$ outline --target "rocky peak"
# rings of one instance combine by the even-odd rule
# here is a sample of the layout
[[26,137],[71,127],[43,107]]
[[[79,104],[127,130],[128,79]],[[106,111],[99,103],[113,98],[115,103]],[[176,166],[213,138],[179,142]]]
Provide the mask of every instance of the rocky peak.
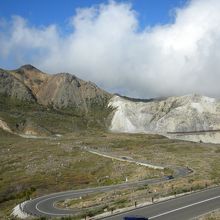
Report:
[[39,72],[43,73],[41,71],[32,65],[30,64],[26,64],[22,66],[17,70],[27,71],[31,71]]
[[9,72],[13,75],[13,76],[21,82],[31,90],[34,96],[38,99],[38,93],[44,85],[46,81],[50,78],[50,75],[44,73],[35,67],[29,64],[26,64],[15,70]]
[[[101,89],[93,83],[85,81],[79,78],[74,75],[65,72],[56,74],[55,75],[51,74],[44,73],[30,64],[22,66],[16,70],[11,71],[7,71],[11,78],[18,82],[30,91],[39,104],[47,106],[52,106],[55,108],[62,108],[71,107],[78,108],[83,111],[87,111],[91,106],[98,105],[103,106],[106,104],[107,100],[111,98],[112,95]],[[7,87],[8,91],[7,93],[10,94],[10,88]],[[4,82],[5,80],[1,77]],[[7,84],[6,82],[3,84]]]

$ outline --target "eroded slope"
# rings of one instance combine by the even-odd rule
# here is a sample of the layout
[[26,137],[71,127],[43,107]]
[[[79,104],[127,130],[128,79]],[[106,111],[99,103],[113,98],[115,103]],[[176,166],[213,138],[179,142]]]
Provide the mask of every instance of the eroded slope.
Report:
[[111,123],[110,130],[117,132],[128,132],[135,133],[140,132],[161,134],[169,137],[182,139],[196,141],[219,143],[220,141],[220,135],[219,131],[213,132],[220,129],[220,102],[215,99],[198,95],[186,95],[188,96],[176,97],[171,97],[161,101],[139,102],[134,102],[115,95],[110,101],[109,105],[115,108],[114,116]]

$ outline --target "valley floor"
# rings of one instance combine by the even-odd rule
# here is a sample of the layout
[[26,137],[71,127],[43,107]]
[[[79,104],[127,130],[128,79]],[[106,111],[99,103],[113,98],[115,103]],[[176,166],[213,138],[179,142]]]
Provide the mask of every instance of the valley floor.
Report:
[[100,204],[110,204],[104,209],[115,209],[133,205],[134,201],[145,202],[161,197],[190,191],[218,184],[220,183],[220,145],[216,145],[170,140],[164,137],[157,135],[131,134],[120,134],[98,131],[83,131],[85,132],[70,133],[63,136],[49,139],[27,139],[4,133],[1,133],[0,144],[0,160],[1,164],[0,173],[0,219],[6,219],[10,214],[12,209],[16,204],[28,199],[54,192],[83,188],[114,184],[121,182],[145,179],[167,175],[172,175],[172,171],[168,168],[163,171],[148,168],[113,160],[92,154],[84,150],[85,147],[95,149],[104,153],[124,156],[126,158],[132,157],[136,160],[160,165],[183,166],[191,168],[194,173],[186,177],[160,184],[134,188],[127,190],[118,190],[104,194],[100,193],[73,201],[65,201],[59,205],[71,208],[81,208],[82,212],[87,212],[88,207],[93,208],[89,211],[95,214],[100,212],[99,208]]

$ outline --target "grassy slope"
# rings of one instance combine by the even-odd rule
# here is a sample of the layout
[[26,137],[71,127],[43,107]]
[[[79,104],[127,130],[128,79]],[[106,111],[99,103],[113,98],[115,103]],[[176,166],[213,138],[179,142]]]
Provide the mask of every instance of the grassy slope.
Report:
[[105,128],[105,121],[109,114],[111,110],[105,107],[106,102],[101,106],[97,107],[93,107],[88,113],[83,113],[76,109],[54,109],[42,106],[35,103],[22,102],[15,99],[10,98],[0,95],[0,117],[7,122],[11,129],[15,130],[17,129],[16,125],[21,124],[26,120],[30,120],[37,125],[49,131],[53,134],[58,133],[62,134],[65,133],[70,132],[87,129],[101,129]]
[[[45,194],[64,190],[82,188],[93,186],[111,184],[122,182],[125,180],[125,175],[131,179],[135,179],[137,167],[131,164],[127,165],[121,162],[117,162],[112,163],[112,160],[104,158],[82,151],[79,147],[84,139],[85,137],[93,139],[94,134],[84,133],[71,134],[71,139],[67,140],[64,138],[58,140],[52,139],[25,139],[15,136],[6,136],[0,139],[0,159],[1,163],[0,172],[0,210],[4,210],[4,213],[0,213],[0,217],[10,213],[11,209],[15,204],[28,198]],[[139,169],[143,176],[138,178],[148,178],[162,174],[158,171],[156,171],[149,169]],[[99,136],[98,132],[96,138]]]
[[[155,192],[154,196],[166,195],[174,192],[181,193],[191,188],[196,189],[204,187],[206,183],[212,185],[220,182],[220,166],[219,162],[220,150],[220,145],[213,145],[197,144],[189,142],[177,141],[170,140],[157,135],[121,134],[116,134],[97,131],[90,132],[86,131],[82,131],[66,135],[60,139],[55,140],[43,139],[39,140],[8,136],[0,139],[0,160],[2,165],[0,172],[0,198],[5,200],[0,205],[0,210],[4,210],[4,214],[9,213],[15,203],[23,200],[31,194],[31,197],[63,190],[116,183],[123,181],[127,175],[129,180],[146,178],[164,174],[150,170],[118,162],[112,162],[111,160],[87,153],[80,150],[80,146],[88,146],[117,155],[124,155],[131,156],[138,159],[150,161],[154,163],[188,166],[195,170],[194,174],[186,178],[180,179],[170,183],[162,184],[155,186],[150,186],[146,189],[141,189],[136,192],[129,192],[130,196],[125,193],[125,198],[138,198],[139,202],[152,196],[148,191]],[[104,178],[109,175],[111,178]],[[122,195],[119,199],[123,199]]]
[[[220,164],[219,160],[220,154],[220,145],[206,144],[195,143],[176,140],[170,140],[164,137],[158,135],[130,134],[106,134],[97,139],[90,137],[84,139],[83,144],[95,147],[100,150],[117,155],[131,156],[137,159],[163,165],[169,164],[175,166],[188,166],[194,170],[193,174],[177,180],[153,186],[149,186],[138,189],[134,192],[131,190],[127,192],[119,193],[118,199],[109,200],[109,196],[105,195],[102,201],[103,204],[111,204],[110,206],[116,208],[120,208],[122,204],[119,202],[123,200],[123,206],[134,206],[134,201],[143,202],[151,201],[151,197],[158,198],[156,197],[167,196],[172,194],[188,192],[192,190],[196,190],[210,186],[220,184]],[[98,199],[92,197],[87,201],[89,204]],[[217,213],[216,216],[210,219],[219,219],[219,215]],[[71,206],[71,202],[67,205]]]
[[[111,110],[102,111],[102,108],[95,108],[88,114],[82,114],[76,110],[69,109],[63,110],[59,110],[47,109],[39,105],[32,103],[22,103],[12,99],[9,100],[4,97],[0,97],[0,117],[4,119],[12,129],[16,130],[16,125],[29,118],[35,123],[49,130],[53,133],[67,134],[59,139],[25,139],[12,135],[0,130],[0,214],[0,218],[3,219],[10,213],[13,206],[29,197],[33,197],[53,192],[64,190],[116,183],[124,180],[126,176],[131,180],[147,178],[163,174],[148,169],[138,168],[134,165],[128,165],[123,163],[117,162],[81,151],[79,147],[88,146],[117,155],[131,156],[140,160],[146,160],[158,164],[170,164],[182,166],[188,166],[195,170],[194,174],[186,178],[177,180],[173,182],[155,186],[150,186],[145,189],[140,189],[136,192],[129,192],[129,197],[137,198],[141,201],[146,199],[152,196],[148,191],[155,192],[154,196],[165,195],[176,192],[182,192],[191,188],[198,188],[203,187],[207,183],[211,185],[216,183],[220,183],[220,164],[219,160],[220,154],[220,145],[199,144],[175,140],[171,140],[157,135],[129,134],[114,134],[103,131],[106,117]],[[110,179],[105,177],[110,175]],[[119,199],[123,199],[122,195]]]
[[[81,185],[94,184],[94,178],[95,174],[87,176],[86,172],[82,173],[83,167],[89,166],[85,161],[79,163],[78,161],[81,155],[77,150],[70,154],[57,150],[57,143],[52,144],[50,141],[36,140],[26,140],[14,135],[9,134],[0,129],[0,151],[2,155],[0,158],[1,165],[0,170],[0,204],[7,208],[7,201],[16,201],[22,199],[35,192],[38,195],[42,194],[41,190],[48,192],[67,189],[73,187],[78,187]],[[105,128],[105,121],[108,115],[111,110],[105,108],[105,103],[101,106],[92,108],[88,113],[83,113],[76,109],[53,109],[48,107],[44,107],[35,103],[22,102],[16,99],[10,98],[0,94],[0,116],[9,126],[15,132],[20,133],[24,132],[18,126],[22,125],[27,120],[31,122],[40,132],[45,130],[53,134],[62,134],[92,129],[99,130]],[[60,177],[63,181],[59,182]],[[95,161],[93,155],[92,161]],[[74,166],[74,172],[71,171]],[[72,156],[77,159],[73,160]],[[107,176],[108,171],[105,171]]]
[[[215,145],[195,144],[195,143],[172,140],[156,135],[124,134],[116,134],[99,131],[82,131],[68,134],[59,139],[25,139],[15,136],[5,136],[5,133],[0,132],[0,136],[5,138],[0,138],[0,159],[1,163],[0,174],[0,196],[1,200],[0,207],[0,217],[5,216],[10,213],[11,209],[16,203],[24,200],[30,196],[33,197],[53,192],[65,190],[117,183],[124,180],[126,176],[130,180],[147,178],[164,174],[156,171],[118,162],[82,151],[79,147],[88,146],[117,155],[131,156],[140,160],[149,161],[153,163],[189,166],[196,171],[194,174],[186,178],[177,180],[173,182],[141,189],[136,192],[129,192],[132,196],[124,193],[125,198],[138,198],[139,202],[152,196],[148,191],[155,192],[154,196],[166,195],[175,192],[179,193],[188,190],[192,187],[196,189],[204,187],[206,183],[212,185],[220,182],[220,166],[219,162],[220,150],[220,145]],[[110,175],[110,179],[105,177]],[[119,199],[123,199],[122,195]]]

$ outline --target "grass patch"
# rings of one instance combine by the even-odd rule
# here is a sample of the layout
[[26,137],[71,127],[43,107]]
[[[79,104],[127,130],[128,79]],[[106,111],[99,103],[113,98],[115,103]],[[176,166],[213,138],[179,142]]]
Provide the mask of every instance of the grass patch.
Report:
[[[11,99],[9,100],[4,97],[0,97],[0,117],[8,123],[12,130],[19,131],[18,125],[20,125],[29,118],[33,123],[48,130],[53,134],[63,134],[61,138],[46,139],[25,139],[0,130],[0,160],[1,164],[0,171],[0,218],[3,219],[9,217],[12,208],[18,203],[25,200],[30,197],[32,198],[54,192],[68,190],[114,184],[124,182],[126,178],[130,181],[139,180],[168,175],[172,175],[172,169],[165,169],[164,171],[148,169],[144,167],[133,164],[116,161],[83,151],[81,148],[87,146],[112,155],[130,157],[137,160],[151,163],[163,166],[168,165],[189,167],[195,171],[192,175],[185,178],[153,186],[145,186],[127,191],[122,194],[111,195],[108,199],[106,204],[112,204],[113,209],[133,204],[135,200],[142,202],[149,201],[153,197],[158,197],[173,194],[174,192],[179,193],[202,187],[206,184],[211,185],[220,184],[220,163],[219,161],[220,145],[203,144],[174,140],[170,140],[162,136],[156,135],[134,134],[123,134],[109,133],[105,131],[105,125],[107,117],[111,109],[103,110],[106,106],[93,107],[93,110],[85,114],[80,112],[76,109],[56,110],[50,108],[46,108],[35,103],[24,103]],[[96,210],[89,214],[99,213],[103,208]]]

